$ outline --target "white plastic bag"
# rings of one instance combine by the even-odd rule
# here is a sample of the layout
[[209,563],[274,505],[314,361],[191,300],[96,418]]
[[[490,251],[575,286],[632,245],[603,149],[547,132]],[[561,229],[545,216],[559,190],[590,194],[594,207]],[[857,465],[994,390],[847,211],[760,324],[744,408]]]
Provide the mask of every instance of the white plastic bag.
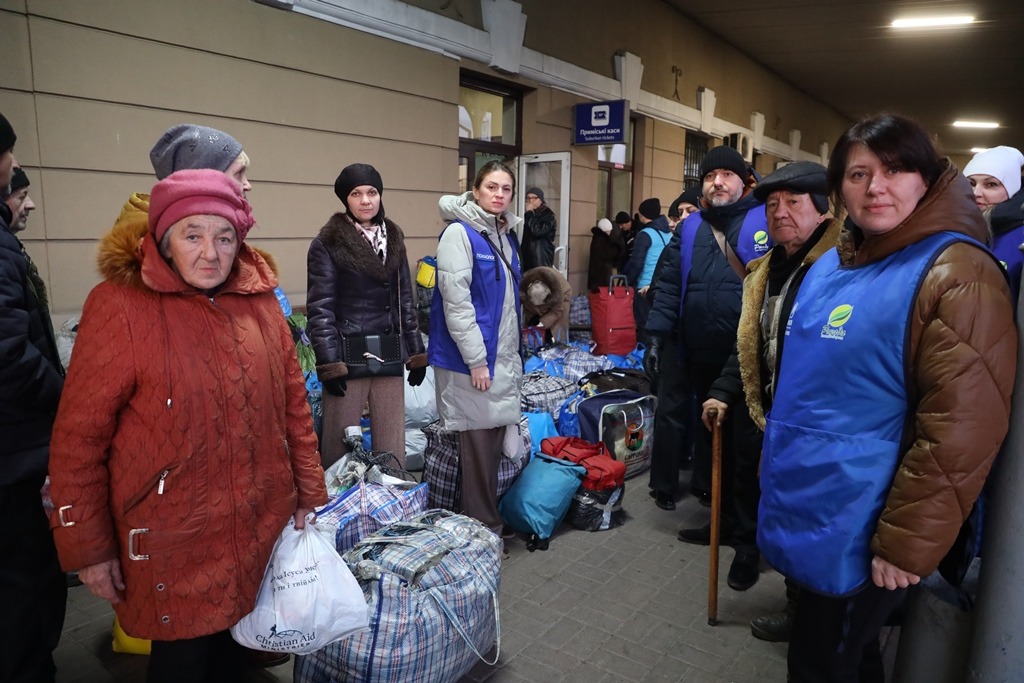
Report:
[[229,630],[236,641],[247,647],[259,650],[284,653],[307,654],[368,627],[369,618],[366,600],[358,583],[330,540],[326,539],[308,520],[303,529],[296,530],[292,519],[284,529],[274,548],[252,613],[243,618]]

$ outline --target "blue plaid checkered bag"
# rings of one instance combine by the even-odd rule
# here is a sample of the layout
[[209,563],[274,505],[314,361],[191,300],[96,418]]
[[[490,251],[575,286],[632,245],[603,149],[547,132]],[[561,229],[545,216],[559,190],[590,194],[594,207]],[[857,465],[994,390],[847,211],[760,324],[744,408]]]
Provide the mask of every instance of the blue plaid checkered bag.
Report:
[[595,355],[577,348],[571,348],[563,358],[563,375],[566,379],[577,382],[584,376],[594,371],[609,369],[616,365],[605,356]]
[[[475,519],[441,510],[431,510],[410,520],[393,524],[362,540],[343,557],[358,580],[368,604],[371,628],[297,659],[293,676],[296,683],[360,682],[365,683],[454,683],[464,677],[480,659],[489,664],[497,663],[500,644],[498,600],[501,559],[501,540]],[[485,657],[493,649],[492,659]]]
[[332,535],[337,551],[342,554],[352,548],[363,537],[377,531],[382,527],[397,521],[410,518],[427,510],[428,484],[424,482],[414,486],[401,486],[370,481],[360,478],[355,485],[345,491],[317,512],[317,526]]

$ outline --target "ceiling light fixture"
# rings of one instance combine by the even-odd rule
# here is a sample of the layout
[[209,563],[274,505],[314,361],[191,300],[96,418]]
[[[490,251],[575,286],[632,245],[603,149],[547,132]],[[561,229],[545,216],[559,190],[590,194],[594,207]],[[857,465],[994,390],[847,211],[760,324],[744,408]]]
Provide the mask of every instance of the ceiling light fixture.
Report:
[[969,151],[975,154],[986,151],[990,148],[973,147]]
[[940,28],[970,24],[975,21],[974,16],[968,15],[961,15],[957,16],[930,17],[895,19],[891,25],[894,28]]
[[964,128],[987,129],[995,129],[1000,127],[999,123],[995,122],[975,121],[959,120],[952,123],[953,127]]

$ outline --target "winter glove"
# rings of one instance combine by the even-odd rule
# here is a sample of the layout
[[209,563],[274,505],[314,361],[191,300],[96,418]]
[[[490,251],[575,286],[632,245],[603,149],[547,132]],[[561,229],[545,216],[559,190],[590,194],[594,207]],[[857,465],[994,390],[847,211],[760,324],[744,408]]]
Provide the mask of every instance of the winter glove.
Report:
[[419,367],[409,371],[408,376],[408,384],[412,387],[417,387],[421,385],[425,378],[427,367]]
[[322,382],[324,389],[333,396],[343,397],[347,388],[347,383],[343,377],[336,377]]
[[643,360],[643,367],[652,385],[656,385],[658,376],[660,374],[661,364],[660,354],[663,344],[662,338],[650,335]]

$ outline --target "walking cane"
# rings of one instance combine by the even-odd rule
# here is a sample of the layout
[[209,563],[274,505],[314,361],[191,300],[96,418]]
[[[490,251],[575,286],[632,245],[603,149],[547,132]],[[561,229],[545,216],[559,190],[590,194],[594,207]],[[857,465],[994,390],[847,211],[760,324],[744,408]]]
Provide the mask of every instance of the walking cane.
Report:
[[720,549],[721,489],[722,466],[721,439],[721,426],[718,421],[718,412],[717,408],[711,408],[707,414],[712,424],[712,464],[711,497],[710,544],[710,561],[708,583],[708,625],[713,626],[717,625],[719,562]]

